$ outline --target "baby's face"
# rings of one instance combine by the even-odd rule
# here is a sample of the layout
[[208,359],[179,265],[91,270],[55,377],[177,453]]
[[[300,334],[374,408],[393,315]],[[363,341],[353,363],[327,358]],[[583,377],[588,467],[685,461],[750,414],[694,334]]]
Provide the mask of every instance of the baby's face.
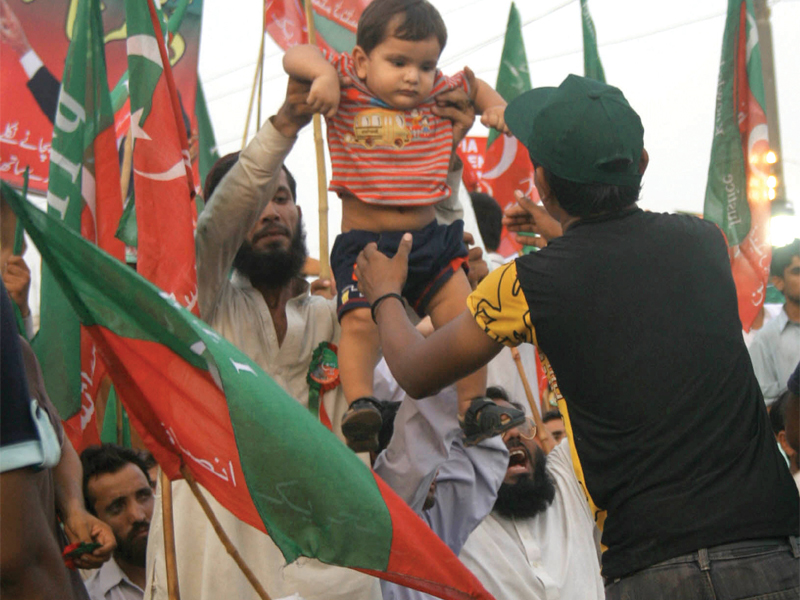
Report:
[[367,55],[357,46],[353,54],[358,76],[365,81],[367,88],[379,99],[396,109],[406,110],[416,107],[428,97],[433,88],[437,62],[441,51],[437,38],[433,36],[422,41],[408,41],[389,36]]

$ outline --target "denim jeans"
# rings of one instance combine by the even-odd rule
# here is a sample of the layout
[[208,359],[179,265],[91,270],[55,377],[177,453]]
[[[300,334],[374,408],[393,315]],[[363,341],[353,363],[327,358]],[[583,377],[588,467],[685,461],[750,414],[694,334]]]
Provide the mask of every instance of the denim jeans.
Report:
[[606,581],[606,600],[800,600],[800,544],[797,537],[786,539],[770,539],[754,540],[712,547],[667,560],[625,577]]

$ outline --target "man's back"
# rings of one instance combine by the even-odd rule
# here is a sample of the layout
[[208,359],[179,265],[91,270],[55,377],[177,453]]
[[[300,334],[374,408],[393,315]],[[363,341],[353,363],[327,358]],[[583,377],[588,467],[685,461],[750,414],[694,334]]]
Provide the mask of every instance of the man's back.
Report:
[[798,533],[798,501],[788,472],[770,438],[767,417],[741,334],[735,291],[723,237],[714,225],[689,217],[656,214],[635,209],[579,222],[539,253],[517,260],[517,271],[540,349],[546,354],[566,402],[561,408],[576,448],[579,472],[595,505],[609,512],[604,527],[604,576],[617,577],[698,548],[756,537],[779,537]]

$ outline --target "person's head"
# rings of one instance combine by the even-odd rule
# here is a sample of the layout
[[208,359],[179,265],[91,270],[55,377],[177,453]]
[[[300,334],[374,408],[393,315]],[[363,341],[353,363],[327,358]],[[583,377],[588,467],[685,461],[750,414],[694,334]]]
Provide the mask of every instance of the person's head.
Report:
[[[494,508],[501,516],[519,518],[529,518],[535,516],[548,508],[555,497],[555,487],[552,479],[546,470],[546,456],[535,440],[536,428],[529,418],[524,424],[505,431],[502,438],[509,452],[509,463],[504,480],[499,490]],[[499,406],[511,406],[523,411],[522,405],[502,399],[492,398]]]
[[771,280],[776,289],[784,295],[786,301],[795,305],[800,304],[800,239],[795,239],[791,244],[773,249],[772,258],[770,269]]
[[545,412],[542,416],[542,420],[556,443],[560,443],[562,439],[566,436],[566,431],[564,422],[561,414],[556,408]]
[[[308,255],[305,239],[301,209],[296,203],[296,181],[284,165],[278,179],[278,185],[272,197],[246,235],[244,240],[234,259],[233,267],[249,279],[253,287],[279,288],[284,286],[300,275]],[[205,191],[209,201],[217,185],[238,159],[238,153],[233,153],[219,159],[206,178]]]
[[788,383],[788,389],[789,395],[787,399],[784,411],[784,419],[786,438],[787,443],[796,453],[800,454],[800,362],[790,377]]
[[621,210],[632,205],[638,200],[642,175],[647,165],[648,157],[643,145],[643,128],[639,116],[631,107],[619,89],[591,79],[570,75],[556,88],[538,88],[518,96],[506,109],[505,120],[512,133],[526,146],[535,169],[534,182],[548,212],[558,219],[559,208],[570,216],[582,218]]
[[428,97],[433,88],[438,60],[447,40],[447,32],[440,14],[427,0],[374,0],[365,8],[358,22],[356,44],[353,54],[356,72],[373,94],[391,107],[404,110],[412,109]]
[[158,464],[154,456],[147,450],[140,450],[138,453],[146,469],[152,488],[155,489],[158,476]]
[[785,429],[785,416],[786,408],[790,398],[791,394],[788,390],[779,396],[775,402],[768,407],[770,423],[777,442],[790,460],[790,467],[793,473],[797,471],[797,453],[791,446],[788,441]]
[[480,192],[470,192],[470,197],[475,214],[482,240],[487,251],[494,252],[499,248],[502,229],[502,220],[503,212],[496,200],[487,194]]
[[145,567],[147,541],[154,505],[154,497],[146,466],[136,451],[109,444],[87,448],[81,455],[83,470],[83,489],[87,510],[109,525],[114,533],[117,543],[116,556],[127,563],[140,567]]
[[[13,254],[17,219],[10,205],[0,192],[0,271],[5,272],[8,260]],[[23,254],[25,244],[23,241]]]

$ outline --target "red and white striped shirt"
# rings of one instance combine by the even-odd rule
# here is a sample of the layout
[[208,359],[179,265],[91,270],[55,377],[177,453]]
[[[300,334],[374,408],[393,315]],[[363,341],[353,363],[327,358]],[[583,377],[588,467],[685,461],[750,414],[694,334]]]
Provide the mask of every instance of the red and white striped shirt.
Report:
[[365,203],[392,206],[417,206],[434,204],[449,197],[451,192],[446,183],[447,171],[452,149],[452,122],[432,114],[436,94],[461,87],[469,94],[469,85],[462,71],[450,78],[437,70],[433,89],[429,97],[414,109],[397,111],[374,96],[355,72],[354,61],[349,54],[341,54],[331,62],[339,73],[351,79],[353,84],[343,88],[337,114],[327,120],[327,136],[333,171],[329,189],[340,194],[349,193]]

